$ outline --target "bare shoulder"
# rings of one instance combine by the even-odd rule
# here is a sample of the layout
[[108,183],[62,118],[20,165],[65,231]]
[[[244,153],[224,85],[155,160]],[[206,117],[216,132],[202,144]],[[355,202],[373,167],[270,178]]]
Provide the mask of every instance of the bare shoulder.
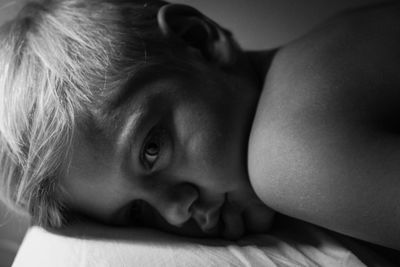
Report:
[[347,12],[332,19],[279,51],[272,62],[258,106],[249,143],[249,171],[252,184],[260,198],[273,209],[290,216],[299,218],[357,238],[400,249],[400,229],[397,224],[400,219],[399,197],[400,193],[400,129],[399,125],[400,97],[400,4],[386,4]]

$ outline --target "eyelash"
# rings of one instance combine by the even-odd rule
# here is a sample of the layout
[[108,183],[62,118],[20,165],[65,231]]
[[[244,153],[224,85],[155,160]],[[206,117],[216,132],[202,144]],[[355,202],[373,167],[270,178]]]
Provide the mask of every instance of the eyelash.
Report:
[[[160,129],[153,129],[146,138],[140,155],[142,164],[147,168],[151,170],[154,166],[158,160],[160,156],[160,154],[163,148],[163,139],[164,131]],[[148,146],[151,144],[155,144],[156,146],[157,151],[152,153],[146,154],[151,147]],[[148,157],[155,157],[149,161]]]

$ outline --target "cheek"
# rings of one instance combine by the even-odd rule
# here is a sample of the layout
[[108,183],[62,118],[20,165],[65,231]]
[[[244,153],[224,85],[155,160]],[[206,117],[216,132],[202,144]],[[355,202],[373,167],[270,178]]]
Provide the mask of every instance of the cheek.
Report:
[[200,168],[204,170],[213,169],[218,169],[222,165],[224,158],[224,147],[222,143],[222,135],[216,132],[213,132],[213,130],[207,131],[207,129],[202,128],[202,129],[192,133],[192,135],[188,139],[186,147],[186,152],[191,159]]
[[230,133],[228,126],[227,121],[222,118],[210,107],[199,107],[194,105],[187,108],[183,108],[175,115],[175,127],[177,136],[177,140],[187,157],[195,157],[199,164],[216,162],[216,164],[220,164],[226,153],[225,149],[229,146],[228,142]]
[[241,174],[245,168],[241,159],[241,143],[238,139],[237,129],[235,129],[235,119],[230,114],[229,108],[224,108],[224,103],[219,103],[218,106],[205,100],[201,102],[187,102],[187,104],[179,106],[175,111],[173,126],[176,132],[175,139],[175,146],[178,157],[176,162],[180,169],[190,171],[191,175],[203,180],[204,185],[219,187],[228,187],[239,173]]
[[184,158],[182,162],[185,162],[180,166],[185,166],[189,172],[191,177],[196,177],[196,183],[200,185],[200,184],[212,191],[223,191],[229,188],[234,182],[234,177],[239,173],[238,169],[240,166],[230,149],[232,145],[227,142],[228,139],[224,133],[218,129],[218,125],[214,126],[209,123],[205,124],[195,129],[193,127],[186,139],[185,145],[183,148]]

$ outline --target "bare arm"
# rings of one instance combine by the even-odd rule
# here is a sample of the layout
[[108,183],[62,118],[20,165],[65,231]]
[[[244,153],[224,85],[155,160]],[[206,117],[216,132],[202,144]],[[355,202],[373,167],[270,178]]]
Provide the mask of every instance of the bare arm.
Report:
[[400,79],[400,27],[399,4],[388,7],[365,10],[334,19],[307,36],[283,49],[274,60],[258,108],[250,140],[249,153],[249,169],[251,181],[260,198],[268,205],[279,212],[361,239],[400,250]]

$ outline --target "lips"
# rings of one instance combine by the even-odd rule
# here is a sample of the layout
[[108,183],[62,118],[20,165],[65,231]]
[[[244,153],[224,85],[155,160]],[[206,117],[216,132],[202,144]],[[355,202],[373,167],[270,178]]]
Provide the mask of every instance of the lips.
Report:
[[193,209],[192,214],[193,219],[196,221],[199,227],[204,233],[209,234],[215,234],[219,231],[220,225],[219,225],[221,213],[221,209],[225,202],[226,202],[226,198],[224,197],[223,201],[214,205],[210,207],[204,207],[198,206]]
[[234,205],[226,198],[225,202],[222,208],[221,217],[222,224],[221,231],[222,237],[232,240],[236,240],[243,236],[245,232],[245,225],[244,220],[242,214],[242,210],[238,207]]
[[217,228],[219,220],[220,220],[220,206],[209,211],[208,215],[205,222],[200,225],[199,225],[203,232],[204,231],[206,233],[214,233],[216,228]]
[[219,204],[207,210],[202,213],[199,213],[199,210],[194,211],[194,215],[193,217],[196,221],[200,229],[208,236],[220,236],[224,238],[232,240],[236,240],[240,238],[245,232],[245,226],[244,219],[242,215],[242,209],[230,202],[227,195],[225,193],[223,201]]

